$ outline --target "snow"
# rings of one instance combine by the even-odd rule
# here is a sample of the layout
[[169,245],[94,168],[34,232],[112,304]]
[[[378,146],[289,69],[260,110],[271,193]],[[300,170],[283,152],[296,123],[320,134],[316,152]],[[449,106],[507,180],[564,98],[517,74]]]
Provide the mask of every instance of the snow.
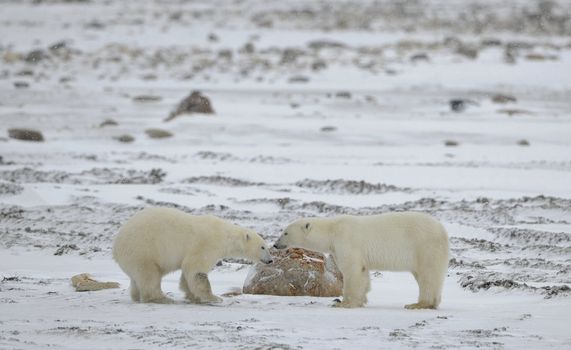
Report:
[[[66,349],[141,348],[269,349],[424,348],[566,348],[570,347],[571,281],[571,52],[570,29],[571,3],[557,0],[552,14],[536,13],[540,3],[530,0],[500,3],[491,0],[459,1],[287,1],[94,1],[2,1],[0,23],[0,348],[31,349],[51,347]],[[418,296],[415,280],[407,273],[371,272],[372,286],[365,309],[331,309],[332,298],[284,297],[254,295],[225,296],[222,305],[195,305],[184,302],[177,273],[166,276],[162,288],[178,301],[175,305],[143,305],[130,302],[127,278],[110,257],[111,242],[120,225],[141,208],[153,205],[173,206],[192,213],[216,215],[258,231],[271,245],[289,223],[299,217],[415,210],[431,214],[443,223],[451,237],[452,258],[440,310],[404,310]],[[235,261],[225,261],[209,274],[213,289],[219,295],[242,287],[255,267]],[[195,89],[210,98],[216,114],[184,116],[163,123],[177,103]],[[71,276],[85,272],[102,281],[118,281],[121,289],[81,293],[72,290]],[[8,138],[9,128],[32,128],[43,132],[45,143],[26,142]],[[162,128],[175,134],[171,139],[150,139],[144,132],[149,128]],[[459,98],[472,101],[462,113],[450,111],[449,100]],[[316,40],[342,43],[344,47],[313,49],[307,45]],[[516,96],[516,103],[498,104],[491,100],[498,93]],[[479,50],[474,60],[458,53],[458,44]],[[32,64],[24,58],[38,48],[48,56]],[[285,48],[302,52],[293,62],[283,62]],[[127,133],[135,137],[134,143],[120,143],[113,138]],[[155,102],[136,102],[139,95],[159,96]],[[307,76],[308,83],[290,83],[291,76]],[[60,256],[52,255],[64,245],[76,245]],[[311,69],[317,59],[326,62],[326,69]],[[411,56],[426,53],[428,61],[411,61]],[[107,118],[115,119],[117,126],[98,126]],[[67,46],[59,51],[48,47],[63,40]],[[242,50],[247,42],[255,45],[252,54]],[[231,59],[220,56],[220,50],[231,50]],[[457,147],[445,147],[446,140],[459,142]],[[29,88],[16,88],[15,82],[28,83]],[[505,62],[509,50],[516,63]],[[485,45],[491,38],[500,44]],[[207,39],[212,32],[219,41]]]

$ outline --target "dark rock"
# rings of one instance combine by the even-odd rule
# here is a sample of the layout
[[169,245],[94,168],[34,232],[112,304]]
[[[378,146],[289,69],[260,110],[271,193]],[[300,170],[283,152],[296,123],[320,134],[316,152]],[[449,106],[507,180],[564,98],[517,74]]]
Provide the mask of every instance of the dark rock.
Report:
[[15,88],[20,89],[24,89],[29,87],[31,85],[27,82],[23,81],[15,81],[13,84]]
[[445,146],[450,147],[454,147],[459,146],[459,142],[454,140],[446,140],[444,143]]
[[294,76],[290,77],[288,81],[291,83],[306,83],[310,81],[309,77],[300,75],[296,75],[298,76]]
[[456,50],[455,52],[460,55],[461,55],[470,59],[475,59],[477,58],[479,53],[477,48],[464,45],[460,45]]
[[509,103],[513,103],[517,102],[517,98],[513,96],[509,95],[499,94],[494,94],[491,99],[495,103],[502,104]]
[[64,41],[59,41],[49,46],[49,50],[52,51],[57,51],[61,49],[67,48],[67,43]]
[[131,143],[135,141],[135,138],[132,136],[128,134],[123,134],[125,135],[121,135],[113,138],[116,140],[123,143]]
[[499,39],[491,38],[488,39],[483,39],[481,42],[481,46],[488,47],[495,47],[502,46],[503,42]]
[[219,37],[214,33],[209,33],[208,36],[208,41],[213,42],[217,42],[219,41]]
[[111,119],[106,119],[98,126],[100,127],[113,126],[117,126],[118,124],[115,120]]
[[166,130],[155,128],[151,128],[144,131],[150,138],[157,139],[168,138],[173,136],[174,135],[170,132]]
[[240,52],[248,54],[253,54],[255,51],[255,47],[253,43],[246,43],[240,50]]
[[315,60],[311,65],[312,70],[315,71],[319,71],[327,68],[327,65],[326,61],[319,59],[317,60]]
[[429,62],[430,60],[428,54],[424,53],[418,53],[420,54],[416,54],[410,57],[410,61],[413,62],[421,62],[419,61]]
[[286,296],[304,296],[327,297],[340,296],[342,292],[343,278],[332,257],[299,248],[291,248],[284,250],[271,250],[275,261],[270,264],[257,264],[252,267],[244,284],[243,292],[247,294],[260,294]]
[[503,114],[507,114],[508,116],[521,115],[532,115],[535,113],[525,110],[519,109],[515,109],[511,108],[513,109],[501,109],[496,112]]
[[24,189],[23,187],[17,184],[9,182],[0,181],[0,196],[9,195],[16,195],[21,193]]
[[325,126],[320,129],[321,132],[332,132],[337,130],[337,128],[333,126]]
[[232,50],[228,49],[223,49],[218,52],[218,57],[229,60],[232,60],[233,56],[233,54]]
[[43,50],[39,49],[38,50],[34,50],[28,53],[24,58],[27,63],[37,63],[49,57],[47,53]]
[[381,183],[369,183],[364,181],[348,180],[343,179],[323,180],[304,179],[294,183],[294,185],[300,188],[308,189],[315,193],[364,194],[376,193],[376,194],[396,191],[409,192],[410,188],[400,188],[393,185],[389,185]]
[[308,47],[312,49],[317,50],[329,48],[345,48],[346,46],[344,43],[332,41],[324,40],[315,40],[317,41],[312,41],[308,43]]
[[294,63],[297,61],[298,57],[303,55],[304,53],[302,50],[294,48],[286,48],[282,53],[281,59],[280,60],[280,64],[289,64]]
[[453,99],[449,101],[449,102],[451,110],[455,112],[462,112],[466,109],[467,105],[467,101],[463,99]]
[[350,92],[346,91],[338,91],[335,96],[338,98],[350,99],[352,96]]
[[539,62],[543,61],[552,60],[554,61],[558,59],[558,57],[554,55],[533,54],[532,54],[529,54],[525,56],[526,59],[530,61],[539,61]]
[[162,98],[161,96],[149,95],[139,95],[132,98],[134,102],[157,102],[162,100]]
[[67,254],[72,251],[76,251],[80,249],[79,248],[77,245],[73,244],[67,244],[58,248],[54,254],[54,255],[59,256],[66,254]]
[[517,141],[517,145],[522,146],[530,146],[530,142],[528,140],[524,139]]
[[214,111],[212,107],[209,99],[197,91],[193,91],[190,95],[181,101],[177,107],[164,121],[169,121],[173,119],[182,114],[191,114],[195,113],[206,114],[214,114]]
[[18,128],[8,129],[8,135],[10,138],[27,141],[41,142],[45,140],[41,132],[29,129]]

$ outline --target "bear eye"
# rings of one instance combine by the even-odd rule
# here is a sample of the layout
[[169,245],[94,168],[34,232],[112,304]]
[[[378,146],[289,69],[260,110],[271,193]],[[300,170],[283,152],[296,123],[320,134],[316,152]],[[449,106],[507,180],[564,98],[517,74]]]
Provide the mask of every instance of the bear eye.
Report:
[[285,231],[284,236],[287,236],[289,234],[286,232]]
[[265,250],[265,247],[263,246],[260,248],[263,250]]

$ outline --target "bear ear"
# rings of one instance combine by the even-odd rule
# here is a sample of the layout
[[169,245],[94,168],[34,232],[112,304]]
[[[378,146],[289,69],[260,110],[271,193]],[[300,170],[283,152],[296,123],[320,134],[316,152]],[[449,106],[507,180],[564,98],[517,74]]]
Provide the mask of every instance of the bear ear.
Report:
[[308,233],[310,232],[308,231],[310,231],[312,227],[310,223],[308,222],[304,224],[303,224],[302,228],[303,232]]

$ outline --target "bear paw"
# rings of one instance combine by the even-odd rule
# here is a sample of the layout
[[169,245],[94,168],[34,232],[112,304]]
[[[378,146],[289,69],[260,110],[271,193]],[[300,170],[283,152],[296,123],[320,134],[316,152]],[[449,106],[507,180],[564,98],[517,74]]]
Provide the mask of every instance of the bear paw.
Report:
[[201,300],[202,303],[222,303],[223,301],[223,299],[217,296],[212,295],[212,296],[209,297]]
[[437,308],[433,305],[425,302],[417,302],[419,303],[409,304],[405,305],[405,309],[435,309]]
[[175,302],[174,300],[165,296],[163,297],[162,297],[146,301],[143,301],[147,303],[166,304],[174,304]]
[[332,307],[341,308],[354,308],[362,306],[363,305],[358,305],[353,303],[349,303],[344,300],[342,301],[338,300],[340,299],[335,299],[333,304],[331,305]]

